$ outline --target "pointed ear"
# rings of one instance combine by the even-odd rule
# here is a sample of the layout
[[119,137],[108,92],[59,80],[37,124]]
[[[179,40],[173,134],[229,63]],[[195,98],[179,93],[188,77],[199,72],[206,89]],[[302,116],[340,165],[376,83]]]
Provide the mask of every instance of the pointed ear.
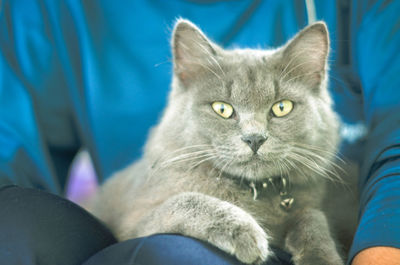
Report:
[[326,74],[327,66],[327,61],[329,50],[329,35],[325,22],[316,22],[301,31],[285,45],[283,49],[281,81],[289,81],[302,80],[314,88],[319,87]]
[[172,38],[172,44],[174,68],[174,73],[184,85],[208,71],[212,71],[213,63],[216,62],[218,46],[212,43],[202,32],[202,31],[189,21],[180,18],[175,25]]

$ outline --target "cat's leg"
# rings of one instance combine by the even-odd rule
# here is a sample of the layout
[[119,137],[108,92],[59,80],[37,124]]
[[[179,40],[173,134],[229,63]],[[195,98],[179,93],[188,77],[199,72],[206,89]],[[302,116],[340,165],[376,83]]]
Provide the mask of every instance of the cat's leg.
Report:
[[323,212],[315,209],[305,209],[305,210],[294,216],[285,241],[286,246],[293,256],[293,260],[296,265],[342,265],[344,264],[340,256],[337,251],[335,242],[331,236],[327,220]]
[[200,193],[190,192],[185,192],[170,198],[153,211],[136,226],[129,228],[129,224],[125,222],[124,229],[128,234],[123,235],[125,238],[129,237],[129,230],[132,235],[147,235],[159,233],[177,233],[206,241],[226,252],[236,256],[240,261],[250,264],[257,264],[267,259],[271,252],[270,251],[266,234],[253,217],[240,208],[228,202],[209,196]]

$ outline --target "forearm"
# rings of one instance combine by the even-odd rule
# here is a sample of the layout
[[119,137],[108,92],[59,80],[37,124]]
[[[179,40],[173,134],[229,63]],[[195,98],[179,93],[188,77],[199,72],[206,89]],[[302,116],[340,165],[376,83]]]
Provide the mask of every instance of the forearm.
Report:
[[357,254],[354,259],[351,265],[398,265],[400,260],[400,249],[391,247],[384,247],[378,246],[380,247],[372,247],[364,250]]

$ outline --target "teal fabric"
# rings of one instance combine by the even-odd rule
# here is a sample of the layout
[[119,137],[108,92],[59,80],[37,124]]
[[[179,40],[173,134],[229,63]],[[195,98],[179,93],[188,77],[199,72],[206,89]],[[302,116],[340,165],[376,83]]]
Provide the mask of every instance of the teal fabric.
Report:
[[[198,25],[214,40],[224,46],[269,47],[282,44],[308,23],[305,2],[272,0],[215,1],[155,0],[142,1],[112,0],[87,1],[71,0],[59,1],[3,0],[0,9],[0,183],[10,183],[47,190],[57,194],[63,194],[69,164],[80,147],[85,146],[91,153],[99,178],[103,180],[141,155],[143,145],[150,127],[156,123],[166,102],[171,76],[171,57],[169,42],[172,25],[177,17],[188,18]],[[375,245],[387,245],[400,247],[399,159],[400,155],[400,21],[400,1],[315,1],[317,19],[325,20],[330,30],[332,44],[330,89],[334,98],[337,110],[345,123],[350,125],[365,124],[369,134],[363,141],[347,139],[343,142],[342,153],[362,164],[360,225],[352,248],[351,257],[364,248]]]

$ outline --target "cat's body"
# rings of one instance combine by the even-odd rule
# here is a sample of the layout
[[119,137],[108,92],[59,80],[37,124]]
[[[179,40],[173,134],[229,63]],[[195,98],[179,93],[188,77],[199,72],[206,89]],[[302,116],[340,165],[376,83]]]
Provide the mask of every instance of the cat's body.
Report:
[[325,24],[319,23],[308,27],[283,48],[268,51],[254,50],[224,50],[212,43],[190,22],[181,19],[176,25],[173,37],[174,61],[174,80],[168,106],[159,125],[154,128],[150,136],[142,160],[119,172],[102,186],[92,211],[110,226],[120,240],[158,233],[179,233],[207,241],[246,263],[260,263],[270,256],[269,245],[274,245],[291,252],[296,265],[307,264],[342,264],[322,207],[326,185],[333,185],[326,180],[332,177],[333,163],[338,142],[338,121],[331,107],[331,101],[326,88],[326,60],[328,52],[328,38]]

